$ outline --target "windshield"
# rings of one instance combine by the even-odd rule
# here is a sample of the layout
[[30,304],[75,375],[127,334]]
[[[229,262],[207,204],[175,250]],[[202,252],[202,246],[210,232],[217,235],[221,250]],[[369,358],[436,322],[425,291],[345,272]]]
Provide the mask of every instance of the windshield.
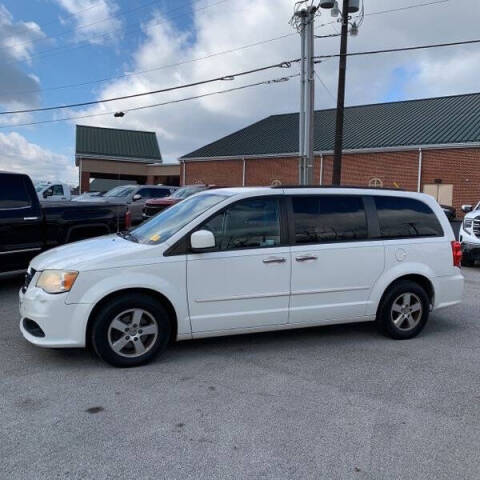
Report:
[[171,195],[171,198],[182,199],[184,199],[191,195],[200,191],[204,189],[204,187],[200,186],[192,186],[188,187],[184,187],[177,190]]
[[133,191],[136,187],[137,186],[119,186],[110,190],[106,193],[105,193],[104,197],[108,197],[123,198],[129,196]]
[[49,185],[47,184],[36,184],[35,187],[35,189],[37,193],[41,191]]
[[187,224],[210,208],[224,200],[228,196],[215,193],[210,194],[203,194],[189,198],[163,211],[148,221],[142,224],[138,227],[130,231],[133,240],[143,244],[154,245],[159,244],[167,240]]

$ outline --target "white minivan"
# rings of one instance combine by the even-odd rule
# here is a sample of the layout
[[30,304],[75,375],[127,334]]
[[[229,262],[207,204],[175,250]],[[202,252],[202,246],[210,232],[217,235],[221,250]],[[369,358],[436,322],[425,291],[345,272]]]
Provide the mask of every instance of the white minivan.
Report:
[[431,311],[457,304],[461,301],[464,281],[460,268],[461,249],[440,206],[428,195],[398,191],[344,188],[259,187],[255,188],[227,188],[199,193],[171,207],[131,231],[70,244],[46,252],[33,259],[20,292],[21,332],[28,341],[42,347],[92,347],[102,359],[115,366],[133,366],[145,363],[167,348],[168,341],[342,323],[375,321],[381,332],[395,339],[407,339],[416,336],[424,327]]

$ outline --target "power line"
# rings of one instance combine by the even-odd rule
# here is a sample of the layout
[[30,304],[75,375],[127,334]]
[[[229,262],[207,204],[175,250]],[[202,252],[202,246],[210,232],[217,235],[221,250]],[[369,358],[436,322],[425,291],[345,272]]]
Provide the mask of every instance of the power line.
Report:
[[315,75],[321,84],[327,92],[331,98],[335,101],[336,101],[336,98],[323,80],[318,74],[315,70]]
[[[354,52],[345,54],[345,56],[359,56],[379,54],[386,53],[391,53],[417,50],[439,48],[446,47],[467,45],[480,43],[480,39],[476,39],[474,40],[462,41],[446,43],[434,44],[430,44],[410,47],[392,48],[391,49],[375,50],[359,52]],[[341,54],[332,54],[328,55],[324,55],[316,56],[315,59],[322,59],[337,58],[341,56]]]
[[[68,19],[76,16],[80,13],[99,7],[102,3],[98,0],[95,4],[91,5],[88,7],[76,11],[66,15],[61,18],[64,20]],[[58,23],[58,19],[47,22],[39,27],[43,29],[46,26],[56,23]],[[32,31],[29,29],[24,29],[23,33],[26,33]],[[14,37],[10,36],[5,38],[7,39]],[[18,46],[18,44],[17,44],[13,46]],[[47,40],[45,39],[47,38],[43,39],[41,40]],[[6,48],[4,47],[0,47],[1,48]]]
[[[66,30],[55,35],[42,38],[38,40],[32,40],[24,42],[6,46],[0,47],[0,49],[9,49],[26,45],[34,44],[51,40],[57,39],[70,33],[75,33],[80,30],[102,23],[106,22],[111,20],[131,13],[138,10],[145,8],[159,2],[158,0],[154,0],[139,6],[137,6],[134,8],[123,10],[116,14],[113,14],[100,20],[93,22],[85,24],[81,24],[76,27],[72,29]],[[71,16],[75,16],[79,13],[92,8],[92,5],[91,7],[81,10],[76,14],[72,14],[63,18],[70,18]],[[188,5],[182,5],[182,6],[172,10],[173,11],[181,9],[186,7]],[[112,31],[109,33],[113,33],[113,29]],[[94,5],[97,7],[98,5]]]
[[[125,113],[173,104],[180,103],[191,100],[203,98],[216,95],[228,93],[245,89],[262,85],[269,85],[282,83],[300,75],[298,73],[288,76],[254,83],[228,89],[216,91],[208,93],[165,102],[120,110]],[[114,111],[113,111],[77,116],[59,118],[18,124],[4,125],[0,125],[0,128],[13,128],[43,124],[82,119],[103,116],[112,115],[116,112]]]
[[[103,38],[107,39],[107,38],[111,37],[112,32],[110,32],[98,35],[91,35],[88,39],[77,45],[73,46],[65,46],[44,50],[29,56],[28,60],[24,59],[11,61],[4,64],[5,65],[24,63],[32,58],[42,58],[52,56],[57,53],[61,53],[89,46],[92,41]],[[216,2],[195,9],[189,14],[191,15],[195,13],[218,5],[231,0],[220,0]],[[178,14],[149,25],[154,27],[163,24],[184,14]],[[135,32],[142,31],[142,27],[134,26],[135,28],[131,29],[127,29],[122,32],[123,37]],[[185,8],[185,4],[184,6],[169,10],[164,13],[170,13]]]
[[[271,42],[276,41],[296,35],[298,33],[294,32],[276,37],[244,45],[240,47],[212,53],[207,55],[189,60],[163,65],[149,69],[130,73],[75,83],[67,84],[51,87],[42,88],[20,91],[4,91],[4,93],[17,94],[25,94],[79,87],[106,82],[112,80],[137,76],[152,72],[170,68],[187,64],[246,49],[266,44]],[[408,6],[398,9],[392,9],[367,13],[364,15],[377,15],[394,12],[400,10],[409,9],[447,2],[450,0],[436,0],[438,1]],[[338,22],[331,21],[317,26],[316,29],[331,25],[332,26]],[[339,36],[339,34],[322,36],[317,36],[317,38],[326,38]],[[209,6],[214,6],[218,4],[213,4]],[[159,22],[157,25],[164,22]]]
[[298,62],[300,59],[296,59],[290,60],[241,72],[213,78],[208,80],[204,80],[176,86],[139,93],[97,100],[64,105],[53,106],[0,112],[0,115],[27,113],[73,108],[111,102],[121,100],[135,98],[159,93],[163,93],[196,86],[224,80],[233,80],[237,77],[248,75],[254,73],[260,72],[275,68],[290,68],[292,63]]
[[[232,80],[236,77],[259,72],[275,68],[289,68],[292,63],[300,62],[299,58],[290,60],[233,74],[226,75],[192,83],[145,92],[117,97],[57,106],[42,107],[31,109],[26,109],[0,112],[0,115],[12,114],[29,113],[79,107],[92,105],[126,99],[167,92],[191,87],[223,80]],[[480,39],[446,43],[397,48],[348,53],[345,56],[357,56],[408,51],[466,45],[480,43]],[[315,56],[315,60],[319,60],[331,58],[337,58],[341,56],[340,54],[332,54],[328,55]]]
[[111,80],[126,78],[133,76],[143,75],[143,74],[184,65],[211,58],[261,45],[282,39],[297,34],[295,33],[288,34],[273,38],[252,43],[235,48],[212,53],[204,56],[191,59],[170,64],[166,64],[153,68],[115,76],[107,77],[100,79],[78,83],[40,89],[21,91],[10,91],[7,93],[23,94],[28,93],[32,93],[69,88],[105,82]]
[[365,16],[369,16],[378,15],[386,13],[390,13],[408,10],[415,8],[423,7],[426,6],[430,6],[448,2],[451,0],[434,0],[436,1],[432,1],[420,4],[415,4],[407,6],[391,9],[381,11],[377,11],[368,13],[365,13]]

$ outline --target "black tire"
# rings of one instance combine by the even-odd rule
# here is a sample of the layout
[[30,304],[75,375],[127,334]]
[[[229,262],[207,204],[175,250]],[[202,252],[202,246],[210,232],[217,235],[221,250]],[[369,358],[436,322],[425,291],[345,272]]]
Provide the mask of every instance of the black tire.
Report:
[[[430,309],[430,300],[424,288],[414,281],[406,280],[400,280],[392,285],[386,292],[383,297],[377,312],[376,324],[380,332],[384,335],[397,340],[403,340],[416,337],[424,328],[428,320]],[[405,315],[411,315],[398,326],[394,322],[394,316],[397,322],[403,320],[399,317],[405,313],[398,312],[399,303],[405,298],[408,298],[409,293],[414,300],[412,308],[416,308],[416,304],[421,304],[421,311],[409,313],[406,305]],[[416,315],[415,320],[412,315]],[[396,310],[394,309],[394,303]]]
[[[146,364],[166,349],[170,338],[171,326],[169,315],[161,303],[154,298],[145,294],[128,293],[120,297],[116,297],[102,307],[96,314],[91,332],[91,343],[97,355],[106,362],[115,367],[132,367]],[[112,327],[112,323],[120,318],[122,322],[125,321],[125,328],[133,328],[133,310],[142,311],[142,316],[134,334],[130,331],[120,334],[120,330]],[[123,352],[117,353],[111,346],[116,343],[111,335],[118,335],[118,339],[125,341],[130,338],[123,348]],[[141,322],[148,322],[145,327],[157,328],[157,333],[149,335],[143,335]],[[145,354],[137,353],[137,349],[141,345],[145,350]]]

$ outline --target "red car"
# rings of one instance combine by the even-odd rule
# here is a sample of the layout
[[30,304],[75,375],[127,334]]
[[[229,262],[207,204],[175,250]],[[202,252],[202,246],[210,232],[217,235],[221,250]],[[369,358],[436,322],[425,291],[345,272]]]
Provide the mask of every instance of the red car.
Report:
[[175,191],[171,196],[167,197],[150,199],[151,200],[146,201],[143,211],[143,218],[147,219],[175,204],[196,193],[206,190],[220,188],[225,188],[215,185],[194,184],[182,187]]

